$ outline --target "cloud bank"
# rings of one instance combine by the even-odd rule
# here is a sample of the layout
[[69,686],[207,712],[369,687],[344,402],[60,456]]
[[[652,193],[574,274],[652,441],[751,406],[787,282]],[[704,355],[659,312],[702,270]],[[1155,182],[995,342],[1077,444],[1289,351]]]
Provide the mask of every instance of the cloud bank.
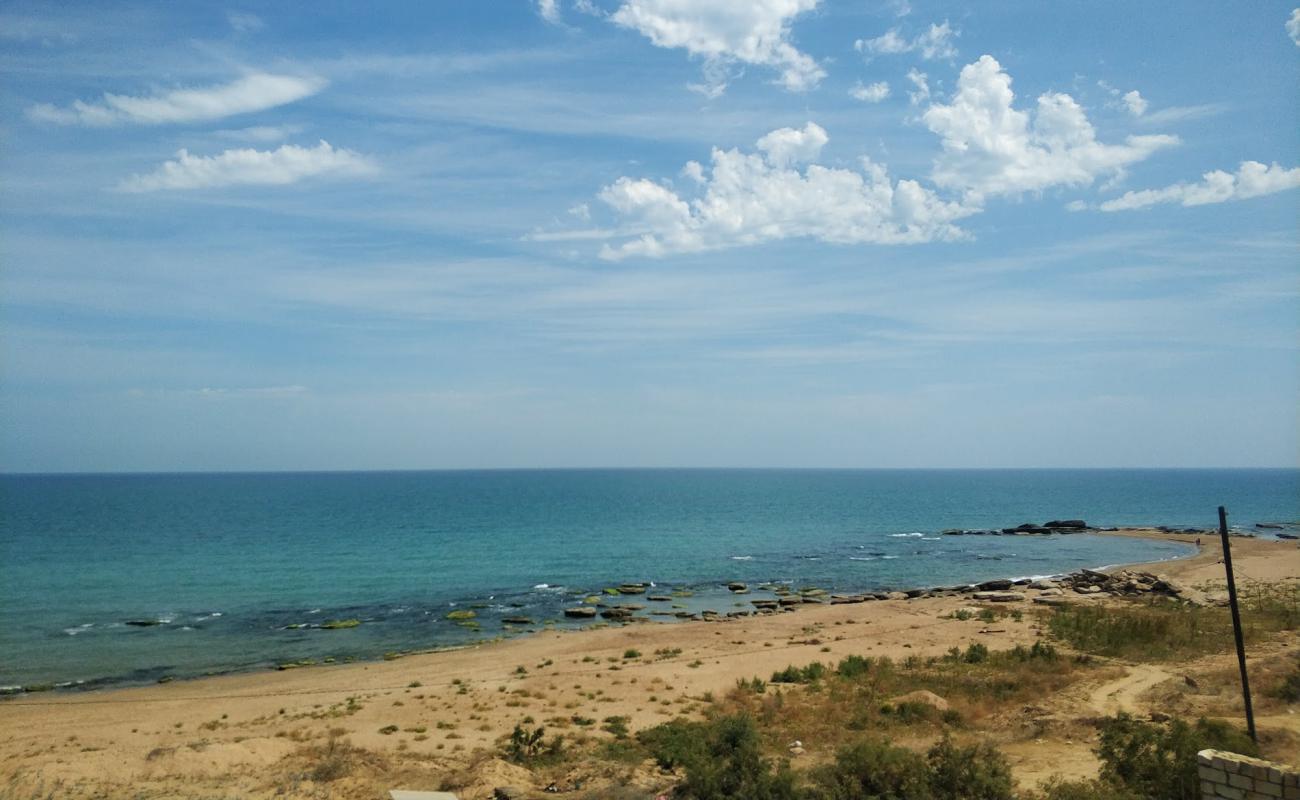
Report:
[[325,176],[356,177],[373,174],[378,169],[368,158],[350,150],[333,147],[322,139],[314,149],[285,144],[275,150],[231,149],[214,156],[195,156],[182,149],[174,160],[167,161],[151,174],[133,176],[120,183],[119,190],[134,193],[170,190],[190,190],[242,185],[288,185],[308,178]]
[[1069,95],[1051,92],[1040,95],[1034,112],[1015,110],[1010,77],[993,57],[986,55],[961,70],[956,91],[949,104],[932,104],[921,118],[930,130],[941,137],[943,152],[935,163],[931,178],[941,187],[963,191],[974,203],[984,196],[1011,195],[1040,191],[1057,186],[1085,186],[1102,176],[1113,175],[1162,148],[1179,143],[1177,137],[1166,135],[1129,136],[1122,145],[1097,142],[1095,131],[1079,104]]
[[1162,188],[1127,192],[1121,197],[1099,204],[1100,210],[1108,212],[1138,209],[1158,204],[1175,203],[1185,206],[1213,204],[1262,196],[1300,187],[1300,168],[1285,169],[1276,163],[1269,165],[1254,161],[1244,161],[1235,173],[1216,170],[1205,173],[1199,183],[1180,183]]
[[65,125],[110,126],[128,124],[154,125],[214,120],[234,115],[264,110],[294,102],[321,91],[328,84],[323,78],[273,74],[254,72],[228,84],[201,88],[178,89],[149,96],[133,96],[105,93],[99,103],[88,103],[78,100],[67,108],[42,103],[27,110],[29,117],[38,121]]
[[635,237],[616,246],[605,245],[601,258],[615,260],[630,256],[658,257],[678,253],[698,252],[799,237],[844,244],[859,243],[903,244],[963,238],[964,234],[953,222],[974,210],[941,200],[914,180],[891,181],[884,167],[863,158],[861,171],[812,164],[829,138],[825,130],[811,121],[801,129],[781,128],[757,140],[755,153],[714,149],[709,168],[692,162],[682,171],[701,186],[700,196],[687,200],[669,187],[649,180],[622,177],[602,190],[598,197],[624,220],[620,235]]
[[780,71],[778,83],[789,91],[800,92],[815,88],[827,74],[814,59],[796,49],[790,40],[790,26],[795,17],[816,7],[820,0],[747,0],[741,3],[730,0],[627,0],[608,18],[618,25],[639,32],[658,47],[685,49],[690,55],[704,58],[704,83],[691,87],[711,97],[717,97],[725,91],[732,68],[736,63],[768,67]]

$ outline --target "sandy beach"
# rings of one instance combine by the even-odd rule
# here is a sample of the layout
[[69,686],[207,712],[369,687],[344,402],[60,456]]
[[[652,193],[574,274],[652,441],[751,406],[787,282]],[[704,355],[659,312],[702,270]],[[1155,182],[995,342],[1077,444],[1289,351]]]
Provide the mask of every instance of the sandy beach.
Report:
[[[806,605],[797,612],[707,622],[645,623],[568,632],[547,632],[451,651],[413,655],[389,661],[251,673],[109,691],[24,695],[0,703],[0,797],[137,797],[381,797],[383,788],[436,788],[454,783],[461,798],[490,797],[494,784],[533,785],[527,770],[490,757],[516,723],[562,716],[597,721],[621,715],[633,732],[681,715],[695,715],[741,680],[787,667],[848,656],[935,656],[979,641],[994,651],[1032,642],[1041,636],[1034,613],[1001,618],[994,626],[978,618],[956,619],[952,612],[971,603],[969,597],[951,596],[838,605]],[[1096,767],[1086,745],[1063,726],[1062,737],[1037,746],[1006,742],[1018,779],[1026,786],[1053,774],[1087,774]],[[1233,552],[1238,582],[1300,582],[1300,551],[1295,542],[1234,538]],[[326,784],[304,779],[302,763],[332,735],[345,738],[375,759],[374,768],[359,776]],[[1202,535],[1199,555],[1145,568],[1191,584],[1223,583],[1218,536]],[[1076,716],[1137,704],[1162,681],[1147,675],[1141,687],[1100,694],[1095,702],[1074,697]],[[1195,542],[1196,536],[1132,529],[1109,533]],[[621,777],[651,786],[664,778],[646,769]],[[1276,643],[1260,650],[1259,657],[1275,657],[1288,646]],[[1262,722],[1300,732],[1292,718]],[[592,737],[603,737],[598,724],[579,728]],[[809,758],[817,756],[817,742],[805,742]]]

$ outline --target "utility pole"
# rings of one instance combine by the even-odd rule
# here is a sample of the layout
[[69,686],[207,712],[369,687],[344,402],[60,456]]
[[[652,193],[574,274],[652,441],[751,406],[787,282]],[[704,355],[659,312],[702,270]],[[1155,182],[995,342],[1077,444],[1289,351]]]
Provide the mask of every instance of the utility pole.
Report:
[[1231,557],[1229,535],[1225,507],[1218,507],[1219,527],[1222,543],[1223,559],[1227,577],[1228,592],[1241,680],[1248,733],[1252,741],[1258,742],[1254,718],[1249,685],[1243,635]]

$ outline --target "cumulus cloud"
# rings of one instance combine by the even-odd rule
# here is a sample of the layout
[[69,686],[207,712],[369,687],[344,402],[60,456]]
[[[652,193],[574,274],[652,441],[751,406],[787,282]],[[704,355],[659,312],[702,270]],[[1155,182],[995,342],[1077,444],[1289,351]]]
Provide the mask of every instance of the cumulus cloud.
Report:
[[863,102],[876,103],[880,102],[888,98],[891,90],[888,83],[882,81],[873,83],[869,85],[864,85],[859,81],[855,86],[850,89],[849,93],[853,98]]
[[617,235],[627,240],[616,246],[605,245],[600,256],[613,260],[631,256],[661,257],[669,254],[707,251],[804,236],[830,243],[865,243],[902,244],[963,238],[964,234],[953,222],[978,210],[938,199],[934,193],[912,180],[892,181],[884,167],[863,158],[860,170],[825,167],[814,163],[829,138],[825,130],[811,121],[801,129],[781,128],[757,140],[755,153],[714,149],[709,168],[696,164],[700,193],[689,200],[664,184],[623,176],[600,192],[599,198],[617,214],[622,224]]
[[735,64],[759,65],[779,70],[780,77],[777,82],[789,91],[805,91],[816,87],[826,74],[814,59],[796,49],[790,40],[790,26],[795,17],[816,7],[820,0],[675,0],[626,0],[609,18],[618,25],[639,32],[660,48],[683,48],[690,54],[704,59],[704,84],[692,87],[714,98],[724,92]]
[[133,176],[119,184],[120,191],[136,193],[169,190],[188,190],[240,185],[288,185],[308,178],[324,176],[363,176],[375,173],[376,167],[368,158],[350,150],[333,147],[322,139],[314,149],[285,144],[274,150],[237,149],[227,150],[215,156],[195,156],[182,148],[175,159],[164,163],[152,173]]
[[34,120],[59,124],[98,126],[129,124],[166,124],[212,120],[234,115],[264,110],[297,101],[321,91],[328,83],[323,79],[311,76],[282,75],[254,72],[228,84],[199,88],[182,88],[147,96],[133,96],[105,93],[101,102],[92,103],[76,100],[69,108],[40,104],[29,109],[28,114]]
[[1133,90],[1126,93],[1122,96],[1122,101],[1127,111],[1132,115],[1136,117],[1142,116],[1146,111],[1149,105],[1147,100],[1143,98],[1137,90]]
[[539,15],[546,21],[552,24],[562,24],[561,11],[559,5],[559,0],[537,0],[537,6]]
[[1010,77],[993,57],[986,55],[963,68],[950,104],[932,104],[922,116],[924,123],[942,139],[943,154],[936,160],[931,177],[939,187],[963,190],[975,202],[984,195],[1014,195],[1060,186],[1084,186],[1101,176],[1120,174],[1124,168],[1178,142],[1177,137],[1165,135],[1129,136],[1122,145],[1100,143],[1082,108],[1069,95],[1051,92],[1041,95],[1033,112],[1014,109]]
[[871,55],[898,54],[919,52],[924,59],[953,58],[958,54],[952,40],[961,33],[953,29],[947,20],[940,24],[932,24],[923,32],[910,40],[902,36],[899,28],[890,29],[884,34],[873,39],[859,39],[854,42],[855,49],[862,53]]
[[1300,47],[1300,8],[1296,8],[1292,12],[1289,18],[1285,24],[1285,30],[1297,47]]
[[1109,212],[1138,209],[1162,203],[1177,203],[1183,206],[1205,205],[1262,196],[1300,187],[1300,167],[1286,169],[1275,163],[1268,165],[1254,161],[1243,161],[1235,173],[1216,170],[1205,173],[1200,182],[1175,184],[1164,188],[1128,192],[1120,197],[1100,204],[1099,209]]

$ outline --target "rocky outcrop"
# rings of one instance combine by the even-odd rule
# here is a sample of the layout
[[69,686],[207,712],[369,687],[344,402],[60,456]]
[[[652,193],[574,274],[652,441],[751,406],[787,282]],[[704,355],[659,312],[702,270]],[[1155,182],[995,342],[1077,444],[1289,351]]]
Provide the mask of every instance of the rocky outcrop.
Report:
[[591,606],[580,606],[576,607],[565,608],[563,612],[565,617],[581,619],[593,619],[597,614],[597,609]]

